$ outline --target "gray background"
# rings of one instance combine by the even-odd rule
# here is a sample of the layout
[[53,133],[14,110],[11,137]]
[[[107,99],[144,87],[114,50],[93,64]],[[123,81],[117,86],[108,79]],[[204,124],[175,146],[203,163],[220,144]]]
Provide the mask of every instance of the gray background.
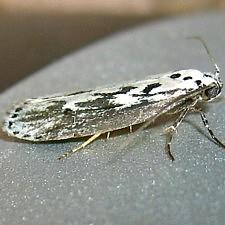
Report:
[[[59,161],[55,159],[65,151],[74,147],[82,142],[74,140],[62,142],[36,144],[15,140],[1,133],[0,146],[0,224],[121,224],[158,224],[162,225],[189,224],[224,224],[225,218],[225,151],[210,141],[198,114],[192,114],[187,117],[185,122],[181,125],[173,143],[173,150],[176,160],[173,164],[164,153],[165,138],[162,130],[173,121],[165,119],[165,123],[161,123],[141,132],[130,134],[114,135],[109,140],[99,139],[84,150],[63,161]],[[74,91],[93,88],[106,84],[119,83],[126,80],[143,79],[146,75],[160,73],[178,69],[193,68],[208,72],[213,69],[203,47],[196,41],[185,40],[185,36],[200,35],[206,40],[222,71],[225,71],[225,13],[216,13],[195,15],[147,24],[137,28],[120,33],[63,58],[9,89],[0,96],[0,114],[1,118],[12,103],[26,98],[66,91]],[[225,137],[224,132],[224,100],[214,103],[210,103],[206,109],[211,126],[219,137]],[[124,149],[120,149],[123,144],[130,142]],[[221,77],[224,82],[224,76],[222,72]]]

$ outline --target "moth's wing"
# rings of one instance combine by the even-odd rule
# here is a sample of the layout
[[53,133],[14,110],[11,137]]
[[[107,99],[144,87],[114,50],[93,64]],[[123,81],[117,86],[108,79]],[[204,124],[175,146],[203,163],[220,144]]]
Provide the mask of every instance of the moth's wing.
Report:
[[33,141],[38,141],[57,140],[92,135],[99,131],[105,132],[120,129],[135,124],[142,123],[148,119],[155,118],[163,113],[165,113],[184,102],[193,95],[197,95],[201,90],[197,91],[195,90],[189,93],[185,90],[181,91],[176,89],[170,89],[162,94],[155,94],[151,92],[146,93],[146,89],[157,87],[155,79],[128,84],[121,87],[104,88],[93,91],[81,92],[64,95],[33,99],[29,99],[15,106],[9,113],[4,122],[3,130],[12,136],[22,139]]

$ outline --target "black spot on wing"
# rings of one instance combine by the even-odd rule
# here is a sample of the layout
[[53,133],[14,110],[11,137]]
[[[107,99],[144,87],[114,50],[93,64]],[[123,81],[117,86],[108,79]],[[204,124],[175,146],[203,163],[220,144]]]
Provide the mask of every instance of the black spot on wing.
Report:
[[40,136],[36,136],[35,139],[38,140],[42,138],[41,134]]
[[197,80],[195,81],[198,86],[200,86],[202,82],[201,80]]
[[11,118],[15,118],[19,115],[15,113],[15,114],[12,115]]
[[69,115],[73,113],[73,112],[74,111],[69,108],[65,108],[63,112],[65,115]]
[[112,109],[112,108],[116,108],[122,106],[121,104],[116,104],[109,101],[115,98],[114,96],[102,96],[96,99],[91,101],[75,103],[77,104],[75,105],[81,109],[77,109],[77,111],[89,111],[87,112],[94,111],[102,111]]
[[63,107],[66,103],[66,101],[60,100],[61,101],[54,100],[50,102],[55,104],[51,104],[47,107],[46,108],[46,112],[49,111],[51,113],[57,112],[62,110]]
[[10,120],[8,123],[8,127],[10,130],[13,124],[12,120],[11,122]]
[[145,87],[142,92],[146,94],[147,95],[155,88],[159,87],[163,84],[157,83],[152,83],[154,84],[150,84]]
[[175,79],[180,77],[182,75],[179,73],[175,73],[171,75],[170,74],[170,78]]
[[93,96],[99,96],[112,97],[118,94],[125,94],[129,92],[131,90],[136,88],[138,87],[130,86],[123,86],[125,87],[121,87],[118,91],[106,93],[94,93]]
[[186,76],[188,77],[184,77],[183,80],[189,80],[193,78],[190,76]]
[[133,86],[124,86],[126,87],[122,87],[117,94],[125,94],[131,90],[137,88]]
[[210,77],[211,79],[212,75],[208,74],[204,74],[205,77]]
[[171,95],[178,91],[180,89],[172,89],[174,90],[164,91],[159,92],[155,93],[152,93],[151,95],[151,93],[147,95],[145,94],[132,94],[132,97],[142,97],[144,96],[147,97],[145,96],[150,97],[157,95],[164,95],[168,94]]
[[19,107],[15,109],[15,112],[18,112],[22,110],[22,109],[23,108]]
[[29,134],[24,134],[23,137],[26,138],[31,137],[31,135]]

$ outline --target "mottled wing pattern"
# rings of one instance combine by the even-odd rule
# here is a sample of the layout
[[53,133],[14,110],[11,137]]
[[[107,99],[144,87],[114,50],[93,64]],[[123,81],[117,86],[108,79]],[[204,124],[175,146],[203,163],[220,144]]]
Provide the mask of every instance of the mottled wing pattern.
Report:
[[3,129],[10,135],[22,139],[33,141],[38,141],[57,140],[92,135],[99,131],[105,132],[120,129],[135,124],[141,123],[158,115],[158,114],[167,112],[175,107],[184,104],[186,100],[194,95],[199,95],[201,85],[198,81],[205,75],[196,70],[184,70],[171,73],[164,74],[157,78],[133,82],[118,86],[101,88],[94,90],[61,95],[29,99],[15,106],[9,113],[5,120]]

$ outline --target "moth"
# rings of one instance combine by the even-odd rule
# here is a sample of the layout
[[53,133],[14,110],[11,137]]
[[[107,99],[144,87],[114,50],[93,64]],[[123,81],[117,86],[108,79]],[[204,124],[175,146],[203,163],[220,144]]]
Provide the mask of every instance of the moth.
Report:
[[173,136],[182,120],[184,119],[188,112],[197,110],[200,114],[203,122],[212,138],[216,143],[225,148],[225,146],[214,134],[210,128],[204,112],[196,108],[197,103],[202,102],[209,102],[220,96],[223,85],[219,76],[220,70],[214,59],[211,55],[204,41],[200,38],[196,37],[202,43],[215,67],[215,72],[202,72],[193,69],[181,70],[170,72],[134,82],[129,82],[122,85],[118,85],[99,88],[93,90],[83,91],[67,94],[60,94],[51,96],[34,98],[28,99],[13,106],[5,118],[3,125],[3,130],[10,136],[34,142],[40,142],[82,137],[89,136],[89,139],[77,148],[71,150],[59,157],[60,160],[69,156],[88,145],[101,135],[107,133],[108,138],[111,131],[129,127],[131,131],[133,125],[144,123],[143,127],[147,126],[162,114],[175,113],[179,115],[174,124],[166,129],[167,138],[166,139],[165,150],[171,160],[175,160],[171,150],[171,144]]

